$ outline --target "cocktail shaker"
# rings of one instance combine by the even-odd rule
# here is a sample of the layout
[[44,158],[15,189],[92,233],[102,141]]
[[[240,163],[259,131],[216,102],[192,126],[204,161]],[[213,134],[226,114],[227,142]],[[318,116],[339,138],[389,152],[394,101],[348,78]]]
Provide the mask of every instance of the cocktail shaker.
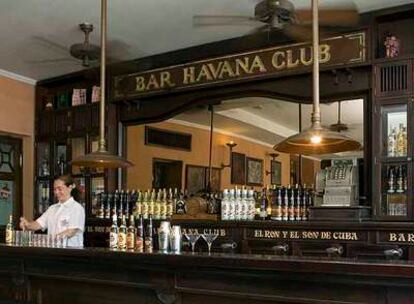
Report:
[[171,252],[176,253],[180,253],[181,251],[181,244],[182,236],[180,226],[176,225],[174,225],[171,230],[170,237],[170,246]]

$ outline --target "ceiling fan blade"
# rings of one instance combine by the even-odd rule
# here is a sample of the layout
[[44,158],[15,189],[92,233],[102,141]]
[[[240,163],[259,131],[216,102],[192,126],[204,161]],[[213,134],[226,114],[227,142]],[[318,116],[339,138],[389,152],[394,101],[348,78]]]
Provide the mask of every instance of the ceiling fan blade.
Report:
[[[357,10],[355,7],[349,7],[328,8],[319,8],[319,26],[337,26],[348,27],[357,25],[359,21],[359,15]],[[312,22],[312,15],[311,10],[299,10],[301,9],[295,11],[295,18],[298,23],[304,25],[310,25]]]
[[247,16],[227,15],[193,15],[193,26],[209,26],[232,25],[256,25],[261,22],[252,17]]
[[47,38],[40,36],[34,35],[31,37],[37,41],[47,45],[48,46],[60,51],[65,51],[63,52],[67,53],[69,49],[67,47],[56,42]]
[[[312,41],[312,27],[310,26],[301,25],[297,24],[287,24],[282,30],[286,35],[294,39],[295,41],[300,42],[308,42]],[[323,29],[319,28],[319,39],[323,39],[329,36],[328,32],[327,32]]]
[[55,58],[57,59],[53,59],[37,60],[27,60],[24,62],[31,64],[45,64],[61,62],[70,62],[72,63],[77,61],[71,58]]

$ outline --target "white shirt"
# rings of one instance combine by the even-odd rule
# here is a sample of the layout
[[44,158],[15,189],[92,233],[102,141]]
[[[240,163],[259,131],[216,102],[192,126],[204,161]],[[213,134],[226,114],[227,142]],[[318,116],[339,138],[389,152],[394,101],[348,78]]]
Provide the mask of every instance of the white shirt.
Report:
[[83,247],[83,235],[85,224],[85,211],[82,205],[81,205],[72,198],[74,197],[70,197],[67,201],[63,203],[59,202],[50,206],[36,221],[42,228],[43,230],[48,229],[48,235],[55,235],[67,229],[79,229],[74,236],[68,239],[67,246],[74,247]]

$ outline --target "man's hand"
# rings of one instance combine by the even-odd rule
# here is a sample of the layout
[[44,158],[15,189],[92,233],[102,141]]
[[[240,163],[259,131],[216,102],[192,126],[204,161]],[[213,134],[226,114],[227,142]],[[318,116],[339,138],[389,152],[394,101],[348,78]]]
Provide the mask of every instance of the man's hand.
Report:
[[29,223],[24,217],[20,217],[20,220],[19,225],[22,230],[27,230]]

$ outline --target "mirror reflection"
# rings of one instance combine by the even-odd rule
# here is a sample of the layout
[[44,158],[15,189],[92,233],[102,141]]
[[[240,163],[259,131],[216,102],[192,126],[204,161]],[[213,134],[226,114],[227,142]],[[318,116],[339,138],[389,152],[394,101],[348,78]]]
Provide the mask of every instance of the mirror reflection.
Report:
[[[305,184],[309,186],[316,184],[315,175],[322,168],[332,166],[332,160],[346,159],[355,161],[363,158],[363,150],[326,155],[315,155],[307,156],[291,155],[274,151],[273,146],[285,138],[309,127],[312,105],[260,97],[245,97],[227,100],[213,106],[198,106],[163,122],[141,125],[128,126],[126,134],[127,156],[135,165],[127,171],[127,185],[128,189],[176,188],[188,191],[188,195],[197,195],[208,187],[215,192],[230,188],[246,186],[258,190],[267,186]],[[364,144],[364,99],[353,99],[321,104],[322,124],[334,131],[342,132]]]

